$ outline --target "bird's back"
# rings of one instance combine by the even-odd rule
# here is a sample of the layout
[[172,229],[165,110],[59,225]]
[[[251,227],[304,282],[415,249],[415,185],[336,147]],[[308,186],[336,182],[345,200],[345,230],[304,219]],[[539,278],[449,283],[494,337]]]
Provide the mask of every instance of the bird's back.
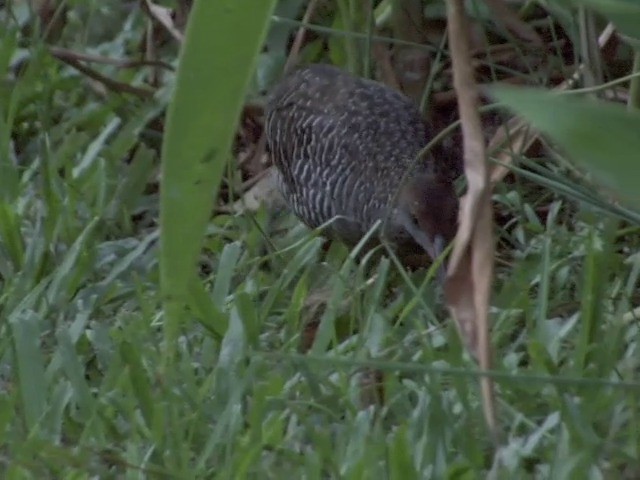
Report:
[[[418,154],[431,138],[431,134],[414,103],[402,94],[377,82],[355,77],[329,65],[311,65],[294,72],[284,79],[273,91],[267,106],[266,130],[269,149],[280,175],[281,190],[294,212],[309,226],[317,227],[337,216],[342,218],[335,223],[334,233],[349,243],[354,243],[379,219],[385,215],[402,181],[415,172],[426,172],[435,166],[430,156],[416,161]],[[408,171],[413,164],[415,171]]]

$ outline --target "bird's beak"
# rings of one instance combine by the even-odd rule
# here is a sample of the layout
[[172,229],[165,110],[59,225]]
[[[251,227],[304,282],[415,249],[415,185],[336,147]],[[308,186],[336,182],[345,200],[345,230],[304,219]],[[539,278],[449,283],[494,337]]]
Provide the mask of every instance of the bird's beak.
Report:
[[445,239],[442,235],[436,234],[431,238],[420,229],[414,236],[414,238],[423,248],[430,257],[433,263],[440,259],[440,264],[437,271],[437,278],[440,283],[444,283],[446,276],[446,265],[443,259],[439,258],[444,251],[447,245]]
[[[436,235],[433,240],[433,250],[434,255],[433,259],[434,261],[440,257],[444,252],[445,248],[447,247],[447,243],[442,235]],[[447,266],[446,262],[444,258],[442,258],[438,267],[438,279],[442,285],[447,277]]]
[[446,277],[446,265],[444,259],[439,259],[446,247],[446,243],[444,237],[441,235],[435,235],[431,240],[426,243],[425,249],[431,258],[434,262],[438,260],[442,263],[438,266],[437,275],[438,281],[443,284]]
[[[440,234],[436,234],[432,237],[426,233],[426,229],[417,227],[410,221],[406,221],[404,224],[406,229],[414,239],[425,251],[434,263],[439,258],[446,248],[447,244],[445,237]],[[437,278],[440,283],[443,283],[446,277],[446,266],[443,259],[438,269]]]

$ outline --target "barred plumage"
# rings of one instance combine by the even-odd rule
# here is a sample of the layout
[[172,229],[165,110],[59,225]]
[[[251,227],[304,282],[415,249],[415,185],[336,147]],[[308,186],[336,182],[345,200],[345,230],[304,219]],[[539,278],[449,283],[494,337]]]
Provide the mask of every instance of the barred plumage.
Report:
[[326,232],[350,245],[356,244],[377,220],[385,220],[383,234],[398,247],[400,253],[415,253],[426,250],[433,258],[453,236],[457,214],[457,202],[451,178],[447,175],[447,166],[432,153],[417,159],[419,153],[432,137],[432,133],[412,101],[400,93],[377,82],[353,76],[335,67],[316,64],[296,70],[276,86],[269,99],[266,116],[266,132],[269,150],[279,174],[279,187],[294,213],[308,226],[315,228],[337,217]]

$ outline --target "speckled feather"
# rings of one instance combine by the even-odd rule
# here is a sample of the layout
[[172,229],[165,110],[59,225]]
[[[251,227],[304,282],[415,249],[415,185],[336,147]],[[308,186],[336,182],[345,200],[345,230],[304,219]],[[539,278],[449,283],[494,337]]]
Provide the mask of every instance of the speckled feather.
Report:
[[[336,217],[328,232],[349,244],[355,244],[377,220],[383,220],[388,214],[391,218],[384,233],[395,243],[416,245],[405,227],[406,221],[395,221],[406,184],[421,177],[440,185],[445,197],[453,195],[453,188],[446,174],[446,165],[438,164],[432,154],[415,160],[433,135],[414,103],[402,94],[377,82],[355,77],[337,68],[326,65],[312,65],[293,72],[274,88],[267,105],[266,128],[268,147],[278,171],[280,189],[295,214],[310,227],[315,228]],[[419,191],[422,198],[423,188],[414,186],[413,191]],[[418,202],[423,203],[429,199],[418,198]],[[450,217],[452,212],[443,212]]]

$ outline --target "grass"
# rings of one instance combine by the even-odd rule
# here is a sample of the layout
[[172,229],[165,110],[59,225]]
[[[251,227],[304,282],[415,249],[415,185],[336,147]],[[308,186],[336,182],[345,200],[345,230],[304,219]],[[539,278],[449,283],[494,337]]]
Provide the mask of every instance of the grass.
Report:
[[[560,156],[549,155],[520,165],[516,178],[499,186],[494,197],[499,214],[497,274],[492,312],[500,417],[506,440],[495,456],[483,422],[475,369],[439,303],[439,294],[422,272],[405,273],[392,259],[371,257],[357,264],[339,244],[324,252],[320,241],[288,214],[216,215],[209,221],[200,260],[203,289],[193,288],[192,310],[180,318],[169,360],[164,347],[166,322],[159,285],[159,202],[157,184],[162,114],[167,106],[167,94],[151,99],[106,90],[48,54],[40,36],[16,24],[33,25],[28,15],[9,20],[4,12],[1,52],[0,139],[0,477],[10,479],[47,478],[484,478],[492,468],[498,478],[636,478],[640,473],[638,320],[631,312],[639,305],[638,282],[640,264],[637,215],[607,201]],[[74,10],[57,44],[116,58],[127,58],[142,35],[147,19],[139,10],[115,2],[67,2]],[[372,368],[384,371],[384,407],[366,406],[367,376]],[[106,65],[95,68],[121,82],[139,83],[149,69],[120,69]],[[306,321],[319,321],[319,332],[309,354],[299,353]],[[325,308],[308,300],[321,289],[330,293]],[[174,73],[164,70],[163,77],[170,86]],[[164,60],[176,60],[169,45]]]

